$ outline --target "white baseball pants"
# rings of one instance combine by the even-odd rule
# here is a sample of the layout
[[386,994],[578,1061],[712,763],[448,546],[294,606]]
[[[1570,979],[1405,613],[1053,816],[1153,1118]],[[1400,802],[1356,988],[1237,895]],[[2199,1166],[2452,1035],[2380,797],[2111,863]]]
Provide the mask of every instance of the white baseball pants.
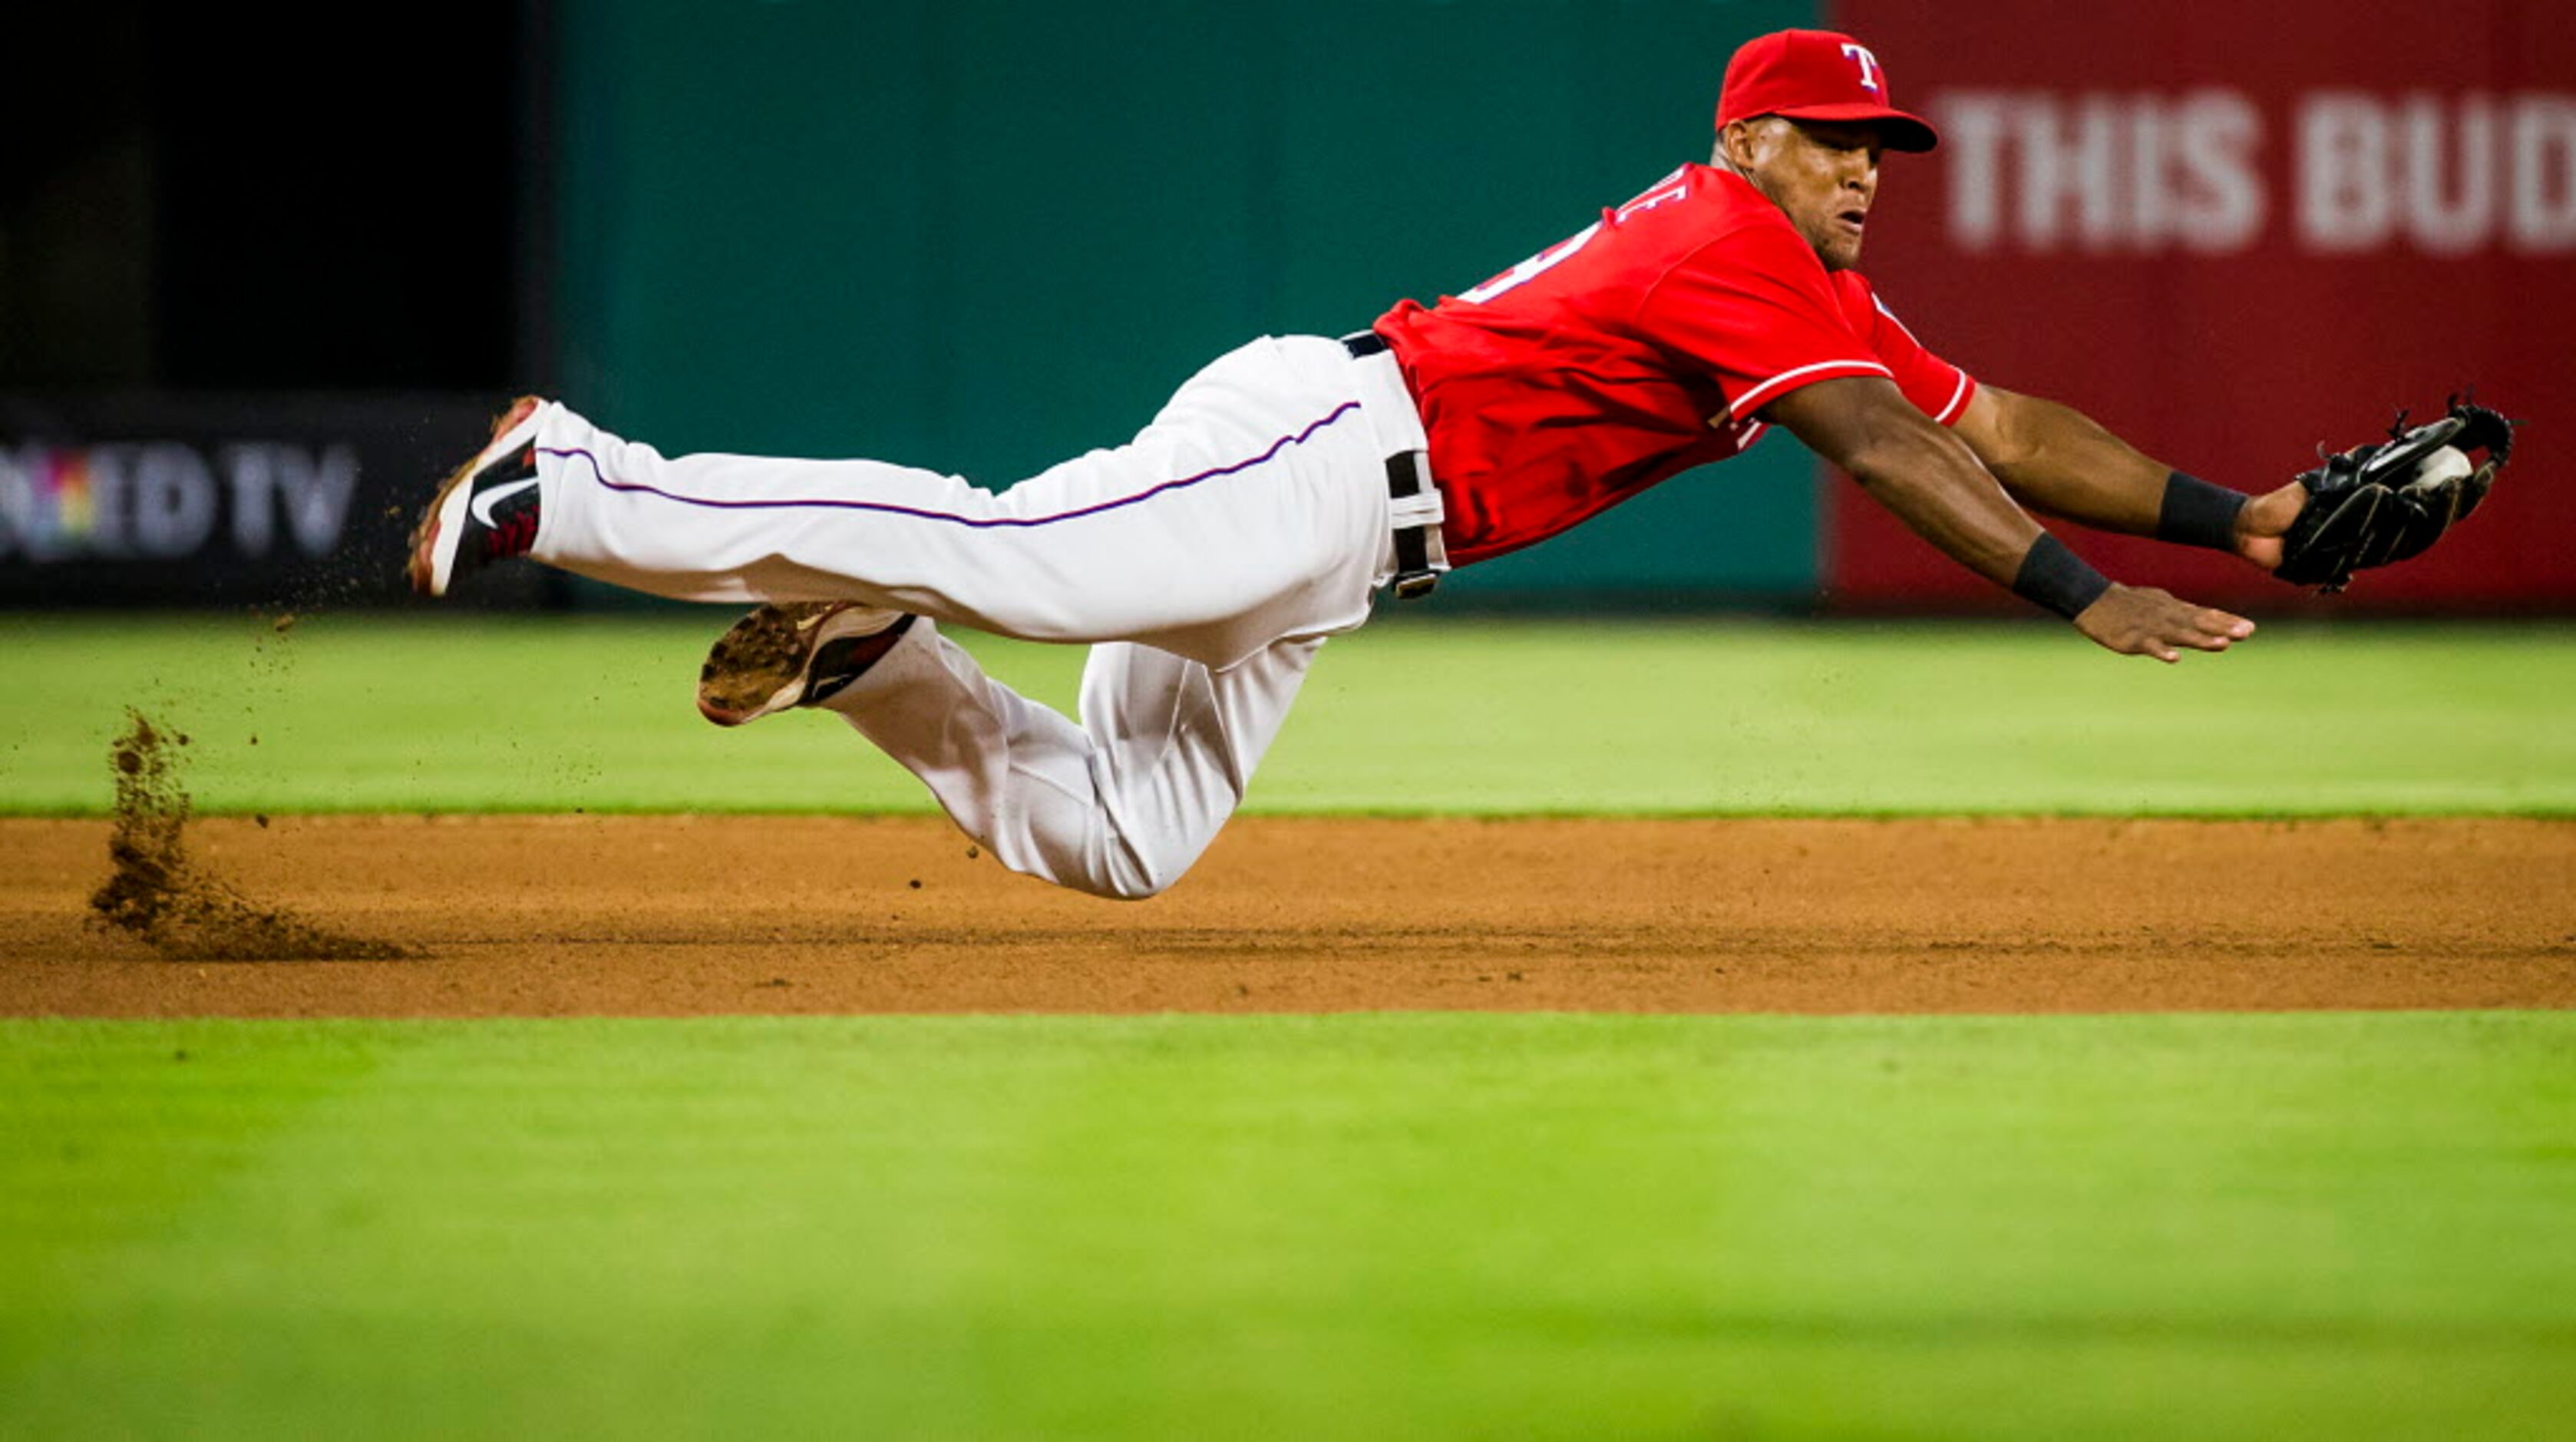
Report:
[[[1133,442],[1070,460],[995,494],[948,475],[876,462],[663,455],[549,404],[538,429],[541,517],[534,560],[650,594],[695,601],[857,600],[923,617],[866,675],[826,704],[923,781],[962,829],[1012,869],[1098,895],[1135,898],[1160,892],[1196,861],[1240,800],[1325,637],[1359,627],[1394,568],[1385,458],[1426,444],[1391,354],[1355,360],[1333,339],[1264,338],[1224,356],[1190,379]],[[1091,643],[1075,721],[1016,694],[936,631],[940,621],[1030,640]]]

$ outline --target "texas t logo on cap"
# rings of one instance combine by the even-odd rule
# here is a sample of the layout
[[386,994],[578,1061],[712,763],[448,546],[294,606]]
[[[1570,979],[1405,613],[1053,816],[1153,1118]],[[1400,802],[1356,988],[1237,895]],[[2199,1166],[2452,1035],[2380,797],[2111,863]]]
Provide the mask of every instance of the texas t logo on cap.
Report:
[[1886,72],[1872,51],[1849,35],[1820,30],[1787,30],[1756,37],[1735,51],[1725,75],[1717,117],[1718,129],[1734,121],[1775,115],[1794,120],[1874,124],[1888,148],[1900,151],[1929,151],[1938,144],[1938,135],[1927,121],[1890,105]]
[[1879,93],[1881,88],[1877,78],[1877,62],[1874,55],[1867,47],[1854,43],[1846,43],[1840,48],[1843,54],[1855,61],[1859,68],[1862,87],[1874,93]]

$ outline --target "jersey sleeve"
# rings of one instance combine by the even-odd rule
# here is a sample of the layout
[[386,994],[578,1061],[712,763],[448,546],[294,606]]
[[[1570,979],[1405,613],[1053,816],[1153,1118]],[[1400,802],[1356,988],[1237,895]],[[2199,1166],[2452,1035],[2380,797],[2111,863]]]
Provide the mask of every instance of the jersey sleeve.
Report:
[[1907,400],[1939,423],[1951,426],[1965,413],[1977,387],[1967,371],[1931,353],[1876,295],[1874,288],[1852,271],[1834,277],[1843,294],[1845,313],[1890,371]]
[[1894,377],[1894,372],[1849,325],[1820,261],[1803,239],[1784,225],[1742,225],[1694,250],[1646,290],[1634,317],[1644,339],[1701,367],[1713,376],[1735,419],[1747,420],[1779,396],[1816,381],[1851,376]]

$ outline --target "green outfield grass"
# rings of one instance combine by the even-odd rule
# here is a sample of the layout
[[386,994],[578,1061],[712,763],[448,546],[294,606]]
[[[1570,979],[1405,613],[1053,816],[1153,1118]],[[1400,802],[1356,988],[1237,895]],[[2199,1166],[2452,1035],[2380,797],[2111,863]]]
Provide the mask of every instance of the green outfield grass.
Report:
[[[0,1437],[859,1436],[895,1438],[2560,1437],[2576,1394],[2576,1013],[1945,1019],[1442,1016],[303,1023],[0,1020]],[[2242,654],[2166,668],[2099,655],[2054,626],[1410,622],[1332,645],[1251,799],[1269,812],[2576,814],[2576,627],[2273,627]],[[824,716],[719,733],[688,701],[714,614],[505,621],[458,617],[146,620],[0,617],[15,673],[0,709],[0,813],[103,812],[107,748],[131,703],[190,733],[188,782],[207,811],[926,810],[915,783]],[[976,642],[998,672],[1047,700],[1070,701],[1078,652]]]
[[[1265,812],[1631,813],[2576,814],[2576,626],[2273,627],[2240,653],[2172,666],[2107,656],[2054,624],[1499,623],[1405,617],[1331,644],[1247,803]],[[98,814],[110,802],[104,755],[130,703],[193,733],[190,781],[208,811],[929,810],[919,786],[827,716],[793,716],[726,733],[698,720],[690,698],[703,648],[733,612],[502,621],[453,616],[319,617],[278,635],[259,617],[172,620],[0,617],[14,675],[0,709],[0,813]],[[967,639],[1007,681],[1069,708],[1080,651]]]
[[2564,1013],[1984,1020],[1381,1016],[1332,1019],[894,1019],[444,1023],[0,1023],[0,1435],[53,1436],[1675,1437],[2553,1437],[2576,1407],[2576,1017]]

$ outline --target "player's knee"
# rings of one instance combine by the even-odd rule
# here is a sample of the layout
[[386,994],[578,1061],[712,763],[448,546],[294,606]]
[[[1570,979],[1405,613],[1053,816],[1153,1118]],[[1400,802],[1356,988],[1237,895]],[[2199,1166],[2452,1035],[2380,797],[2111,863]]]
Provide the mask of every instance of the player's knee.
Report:
[[1203,855],[1211,838],[1195,828],[1154,829],[1143,837],[1114,827],[1094,855],[1096,863],[1086,869],[1093,883],[1082,888],[1109,899],[1139,901],[1161,894],[1181,879]]
[[1165,880],[1113,872],[1105,874],[1086,874],[1054,878],[1061,886],[1100,898],[1115,901],[1143,901],[1159,894],[1170,884]]
[[1094,894],[1110,900],[1142,901],[1160,894],[1177,879],[1181,868],[1160,868],[1121,848],[1115,848],[1107,863],[1095,873],[1097,885],[1083,887]]

